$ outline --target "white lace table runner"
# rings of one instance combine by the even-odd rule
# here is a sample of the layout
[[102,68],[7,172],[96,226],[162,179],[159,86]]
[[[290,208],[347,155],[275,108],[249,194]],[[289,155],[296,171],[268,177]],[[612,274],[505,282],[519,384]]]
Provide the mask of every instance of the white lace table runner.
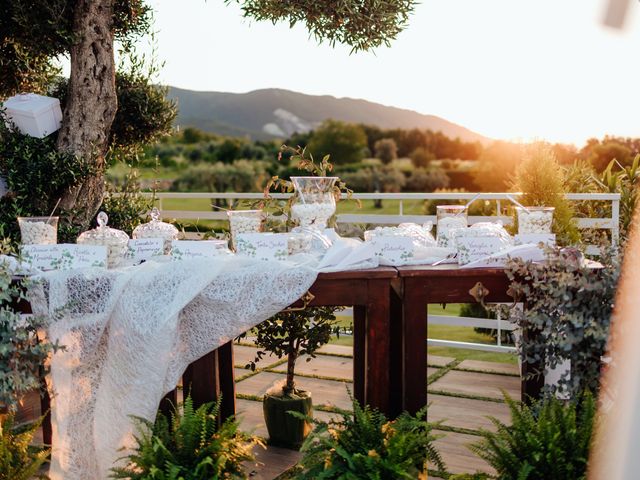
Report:
[[317,275],[314,268],[283,262],[263,262],[235,257],[160,263],[149,262],[137,267],[118,270],[55,271],[42,274],[43,283],[32,290],[30,299],[34,313],[48,315],[52,319],[48,332],[50,339],[59,341],[67,349],[52,356],[50,386],[53,390],[52,406],[53,448],[50,475],[51,480],[103,480],[109,477],[109,471],[133,444],[134,423],[131,416],[154,420],[161,397],[174,388],[183,372],[190,363],[278,312],[300,298],[312,285]]

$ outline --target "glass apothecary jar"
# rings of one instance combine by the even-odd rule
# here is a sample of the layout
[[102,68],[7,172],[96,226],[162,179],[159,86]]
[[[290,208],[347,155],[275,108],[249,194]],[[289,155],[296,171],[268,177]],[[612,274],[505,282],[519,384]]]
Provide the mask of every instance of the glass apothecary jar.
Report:
[[178,239],[179,235],[179,231],[174,225],[161,221],[159,210],[155,207],[153,207],[150,213],[151,221],[147,223],[137,226],[132,233],[132,239],[158,238],[162,238],[164,242],[164,254],[170,254],[172,241]]
[[97,228],[82,233],[77,239],[77,244],[107,246],[107,262],[109,268],[117,267],[125,256],[128,246],[129,236],[123,231],[111,228],[107,226],[108,220],[108,215],[104,212],[100,212],[97,217]]
[[18,217],[18,221],[21,234],[21,243],[24,245],[34,245],[57,244],[57,230],[59,217],[55,217]]
[[465,206],[455,205],[442,205],[437,207],[437,243],[439,247],[450,248],[455,248],[455,232],[461,229],[465,229],[468,225],[467,210]]
[[334,188],[335,184],[338,179],[337,177],[290,177],[294,185],[296,194],[291,210],[292,219],[298,223],[301,227],[308,227],[322,231],[326,228],[329,220],[336,212],[336,200],[334,192]]
[[261,210],[239,210],[231,211],[231,210],[227,212],[229,220],[232,246],[235,251],[236,245],[236,239],[238,234],[249,233],[258,233],[263,231],[265,216],[264,212]]
[[520,235],[529,234],[550,234],[552,229],[553,216],[555,208],[553,207],[516,207],[518,223],[518,232]]

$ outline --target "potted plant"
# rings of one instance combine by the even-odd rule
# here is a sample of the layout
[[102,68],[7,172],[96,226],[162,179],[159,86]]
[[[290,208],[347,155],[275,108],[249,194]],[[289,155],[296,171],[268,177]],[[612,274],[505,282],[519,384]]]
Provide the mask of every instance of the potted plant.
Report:
[[[336,307],[313,307],[303,309],[291,309],[281,312],[257,326],[254,330],[256,335],[255,344],[259,348],[254,361],[249,364],[250,368],[255,369],[257,362],[268,353],[287,360],[286,378],[283,384],[279,384],[266,393],[263,400],[263,412],[271,444],[298,449],[312,429],[308,420],[312,415],[312,394],[298,387],[295,381],[295,371],[296,361],[303,355],[307,355],[307,361],[314,357],[318,349],[329,341],[333,332],[337,331],[335,311]],[[288,412],[298,412],[305,417],[295,417]]]

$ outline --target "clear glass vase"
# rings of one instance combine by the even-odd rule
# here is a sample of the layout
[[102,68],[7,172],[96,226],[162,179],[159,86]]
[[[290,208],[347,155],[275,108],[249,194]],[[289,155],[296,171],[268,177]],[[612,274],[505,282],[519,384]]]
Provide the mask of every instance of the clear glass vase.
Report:
[[226,212],[229,219],[232,249],[236,250],[236,243],[237,235],[245,233],[258,233],[263,231],[265,217],[265,213],[261,210],[231,210]]
[[336,213],[336,200],[333,188],[338,178],[336,177],[290,177],[294,185],[296,194],[291,210],[292,219],[298,223],[302,228],[311,228],[322,232],[327,226],[328,221]]
[[458,205],[441,205],[437,207],[437,243],[439,247],[451,248],[455,248],[454,235],[457,230],[464,229],[468,226],[468,220],[466,207]]
[[553,216],[555,209],[554,207],[534,207],[536,206],[523,208],[516,207],[518,223],[518,232],[521,235],[536,234],[549,234],[552,230]]

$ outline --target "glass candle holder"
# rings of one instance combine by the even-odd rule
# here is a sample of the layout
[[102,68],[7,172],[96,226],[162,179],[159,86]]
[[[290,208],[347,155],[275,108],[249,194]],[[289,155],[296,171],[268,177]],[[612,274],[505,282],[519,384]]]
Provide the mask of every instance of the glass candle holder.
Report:
[[550,234],[552,229],[553,216],[555,208],[553,207],[525,207],[527,208],[516,207],[518,223],[518,233],[522,235],[525,234]]
[[454,235],[455,231],[466,228],[468,225],[467,208],[459,205],[442,205],[437,207],[437,246],[447,248],[455,248]]
[[263,231],[263,228],[265,216],[263,210],[237,210],[235,211],[227,211],[230,226],[231,240],[232,247],[235,251],[236,245],[236,238],[238,234],[247,233],[258,233]]
[[290,177],[294,185],[296,194],[291,210],[292,219],[298,223],[300,227],[306,227],[321,231],[325,229],[329,220],[336,213],[336,201],[333,189],[338,177]]
[[55,216],[56,217],[18,217],[18,221],[21,234],[21,241],[23,245],[46,244],[57,244],[57,230],[59,217]]

